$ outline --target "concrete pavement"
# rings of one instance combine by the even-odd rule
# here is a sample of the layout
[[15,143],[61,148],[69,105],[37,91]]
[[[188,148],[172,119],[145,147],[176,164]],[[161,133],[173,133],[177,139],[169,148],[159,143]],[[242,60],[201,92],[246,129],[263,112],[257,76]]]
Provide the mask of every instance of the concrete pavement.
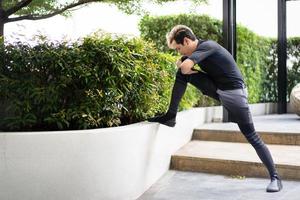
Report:
[[270,179],[237,177],[229,177],[221,175],[208,174],[204,173],[186,172],[169,170],[163,177],[137,200],[299,200],[300,182],[294,181],[283,180],[283,190],[276,193],[268,193],[264,191],[269,182]]

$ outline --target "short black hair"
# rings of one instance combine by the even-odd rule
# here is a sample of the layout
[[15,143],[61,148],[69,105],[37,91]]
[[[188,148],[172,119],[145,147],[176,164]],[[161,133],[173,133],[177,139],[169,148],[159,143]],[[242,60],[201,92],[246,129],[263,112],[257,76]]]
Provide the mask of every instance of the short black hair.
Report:
[[181,28],[183,29],[179,29],[176,33],[175,32],[174,39],[177,44],[182,44],[183,46],[184,42],[184,38],[186,37],[192,40],[193,41],[197,40],[196,39],[196,37],[189,29]]

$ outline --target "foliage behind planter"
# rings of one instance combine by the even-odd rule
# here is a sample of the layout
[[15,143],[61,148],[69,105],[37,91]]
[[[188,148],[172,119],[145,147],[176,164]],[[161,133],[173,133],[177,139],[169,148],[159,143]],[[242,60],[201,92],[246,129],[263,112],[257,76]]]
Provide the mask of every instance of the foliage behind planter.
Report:
[[1,55],[2,59],[0,75],[0,84],[1,102],[6,106],[2,113],[1,126],[3,130],[46,130],[69,129],[79,129],[114,126],[136,122],[153,115],[159,111],[165,111],[169,102],[170,85],[172,84],[174,70],[173,57],[163,53],[159,53],[151,44],[139,39],[113,38],[109,36],[100,37],[93,36],[84,39],[83,43],[77,42],[72,44],[64,43],[58,44],[43,42],[33,47],[20,43],[12,45],[6,45],[4,51],[2,44]]

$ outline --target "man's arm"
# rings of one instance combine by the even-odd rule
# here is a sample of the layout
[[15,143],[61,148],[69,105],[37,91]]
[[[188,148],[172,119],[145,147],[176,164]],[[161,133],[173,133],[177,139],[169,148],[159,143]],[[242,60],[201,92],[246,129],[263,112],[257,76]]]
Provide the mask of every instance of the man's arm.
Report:
[[195,63],[193,64],[198,64],[200,63],[208,57],[215,53],[220,47],[221,46],[217,43],[212,41],[206,41],[200,44],[200,45],[197,50],[193,52],[191,56],[188,56],[188,59],[192,60]]
[[195,63],[190,59],[186,59],[180,64],[179,68],[180,67],[182,73],[185,74],[192,74],[197,73],[199,72],[192,69],[194,67]]

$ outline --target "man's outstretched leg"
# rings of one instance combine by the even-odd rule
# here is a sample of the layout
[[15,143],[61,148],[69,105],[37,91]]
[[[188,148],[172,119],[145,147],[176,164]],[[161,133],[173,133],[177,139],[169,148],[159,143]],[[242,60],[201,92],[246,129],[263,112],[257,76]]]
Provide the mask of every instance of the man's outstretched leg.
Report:
[[271,183],[267,187],[266,192],[277,192],[282,189],[282,185],[281,180],[277,172],[271,155],[269,150],[263,141],[255,130],[253,122],[252,117],[248,103],[248,96],[247,91],[244,87],[244,89],[234,90],[226,90],[228,91],[217,90],[217,94],[218,93],[223,106],[227,109],[229,113],[229,117],[230,121],[238,124],[240,130],[243,134],[249,143],[253,146],[256,151],[258,156],[266,167],[269,173],[271,179]]
[[266,192],[277,192],[281,190],[282,189],[282,185],[281,180],[275,168],[275,167],[271,154],[269,150],[255,130],[253,123],[244,124],[240,123],[238,125],[241,131],[248,141],[254,148],[256,150],[257,154],[261,160],[268,170],[271,179],[271,183],[267,186]]

